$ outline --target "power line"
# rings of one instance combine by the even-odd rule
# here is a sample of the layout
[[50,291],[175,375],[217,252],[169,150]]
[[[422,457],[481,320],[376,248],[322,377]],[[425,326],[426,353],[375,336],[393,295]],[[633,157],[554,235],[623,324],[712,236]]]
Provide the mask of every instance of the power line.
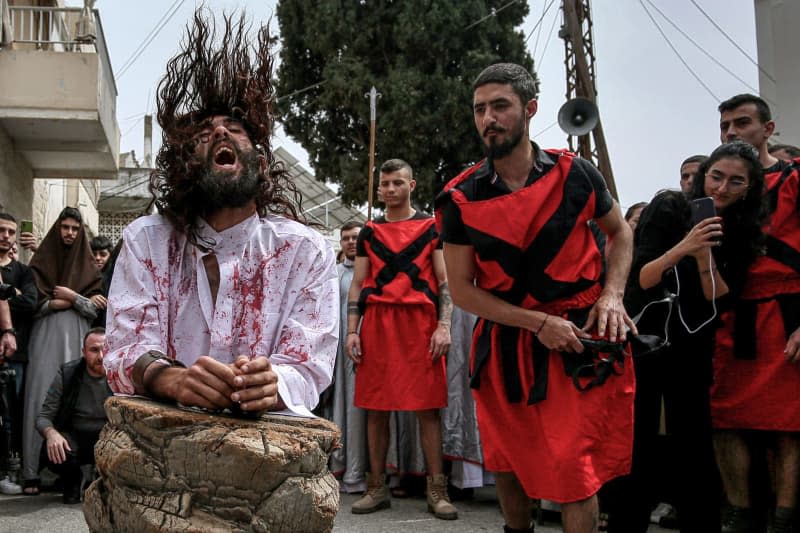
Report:
[[659,25],[648,9],[643,0],[638,1],[651,21],[656,27],[663,38],[684,66],[698,82],[712,97],[718,103],[720,100],[691,67],[684,59],[669,39],[663,30]]
[[534,138],[537,137],[542,134],[554,127],[554,126],[558,124],[558,120],[556,120],[542,130],[534,134]]
[[496,15],[511,5],[517,2],[517,0],[512,0],[501,7],[497,9],[492,8],[489,14],[474,22],[463,29],[467,30]]
[[755,93],[759,91],[751,85],[725,66],[710,53],[694,40],[675,23],[668,17],[650,0],[646,0],[649,5],[659,13],[659,15],[663,18],[674,28],[690,42],[721,68],[748,88]]
[[552,39],[554,28],[558,19],[558,13],[553,17],[553,21],[550,28],[541,57],[540,58],[536,65],[540,65],[544,58],[547,50]]
[[[547,5],[542,14],[532,29],[529,33],[524,42],[527,43],[533,33],[541,24],[546,14],[555,1],[556,0],[550,0],[549,4]],[[538,43],[538,35],[537,37],[537,45]]]
[[176,0],[162,17],[156,25],[145,38],[130,58],[122,65],[116,79],[121,78],[137,60],[160,32],[178,11],[185,2],[185,0]]
[[713,26],[732,44],[753,64],[768,78],[773,82],[776,80],[765,70],[761,67],[757,61],[753,58],[732,39],[695,0],[690,0],[693,5],[698,9]]
[[[532,57],[535,57],[539,42],[541,34],[541,30],[542,28],[541,23],[537,21],[537,23],[534,27],[534,30],[538,25],[538,29],[532,55]],[[542,2],[542,12],[539,21],[541,21],[545,15],[547,11],[547,4],[544,2]],[[526,42],[530,38],[526,38]],[[532,29],[531,33],[534,31]]]
[[154,26],[148,33],[143,40],[136,48],[126,60],[120,68],[120,70],[128,67],[132,59],[147,40],[156,30],[163,21],[164,21],[168,14],[176,5],[180,0],[175,0],[168,8]]
[[122,137],[123,137],[127,135],[141,123],[144,119],[144,114],[142,114],[142,115],[133,125],[129,127],[129,129],[125,131],[122,135]]

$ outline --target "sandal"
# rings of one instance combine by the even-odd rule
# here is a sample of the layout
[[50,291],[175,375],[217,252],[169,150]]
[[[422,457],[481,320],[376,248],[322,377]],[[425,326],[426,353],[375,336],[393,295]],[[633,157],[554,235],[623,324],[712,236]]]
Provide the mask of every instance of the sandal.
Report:
[[22,482],[22,494],[28,496],[38,496],[40,493],[40,481],[37,479],[23,479]]

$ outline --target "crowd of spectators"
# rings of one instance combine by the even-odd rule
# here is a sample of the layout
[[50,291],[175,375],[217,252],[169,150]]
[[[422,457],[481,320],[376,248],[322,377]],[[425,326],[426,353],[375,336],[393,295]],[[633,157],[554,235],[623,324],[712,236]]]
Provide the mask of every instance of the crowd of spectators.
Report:
[[[659,191],[650,201],[632,204],[624,217],[635,234],[635,250],[624,302],[630,316],[639,315],[638,330],[662,339],[661,344],[633,359],[637,379],[632,472],[601,490],[602,521],[610,531],[645,532],[650,522],[659,520],[687,531],[757,532],[768,520],[776,532],[794,531],[800,467],[800,409],[790,396],[800,382],[800,273],[798,181],[800,177],[800,148],[768,144],[774,127],[767,103],[753,95],[739,95],[721,104],[721,145],[710,154],[687,157],[680,166],[675,190]],[[66,207],[41,241],[8,212],[0,212],[0,341],[3,432],[0,441],[0,494],[39,494],[42,467],[60,474],[66,503],[79,503],[82,483],[91,478],[92,447],[104,422],[102,402],[110,393],[102,363],[108,291],[119,247],[101,235],[90,240],[80,211]],[[334,382],[322,396],[317,412],[341,425],[343,446],[334,452],[330,464],[344,491],[361,491],[367,488],[369,464],[365,413],[353,405],[356,364],[343,354],[348,333],[347,307],[360,224],[350,223],[341,228],[340,277],[341,330]],[[490,474],[480,472],[479,437],[466,373],[447,362],[449,403],[443,412],[442,442],[453,493],[492,481]],[[391,474],[424,474],[418,426],[399,415],[391,417],[391,439],[379,460]],[[450,352],[462,354],[459,365],[466,367],[475,317],[456,308]],[[713,213],[702,218],[694,214],[704,198],[711,198]],[[22,249],[33,253],[28,265],[18,259]],[[448,426],[448,412],[457,413],[458,427]],[[391,480],[395,496],[405,492]]]

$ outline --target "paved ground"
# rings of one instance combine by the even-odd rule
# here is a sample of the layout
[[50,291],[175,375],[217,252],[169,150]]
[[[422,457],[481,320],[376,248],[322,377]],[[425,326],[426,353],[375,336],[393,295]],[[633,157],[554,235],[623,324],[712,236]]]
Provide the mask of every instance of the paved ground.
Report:
[[[391,509],[368,515],[352,515],[348,509],[357,496],[342,494],[341,510],[336,520],[334,533],[391,533],[411,531],[415,533],[436,532],[501,532],[502,520],[492,488],[478,490],[475,498],[468,502],[456,502],[461,516],[457,521],[441,521],[426,512],[424,499],[394,499]],[[88,531],[79,505],[63,505],[60,494],[46,492],[37,497],[0,495],[0,533],[84,533]],[[537,526],[536,533],[554,533],[562,531],[556,522],[548,521],[542,526]],[[671,531],[652,526],[649,533],[665,533]]]

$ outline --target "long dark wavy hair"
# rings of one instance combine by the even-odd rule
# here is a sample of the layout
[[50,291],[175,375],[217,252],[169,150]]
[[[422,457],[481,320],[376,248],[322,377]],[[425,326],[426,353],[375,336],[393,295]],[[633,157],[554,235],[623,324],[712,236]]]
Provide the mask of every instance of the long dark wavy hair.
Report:
[[743,284],[747,268],[758,256],[763,255],[765,248],[765,236],[761,229],[767,218],[767,212],[764,194],[765,183],[763,170],[757,149],[741,140],[723,144],[714,150],[707,160],[702,163],[693,179],[693,188],[690,195],[692,199],[705,197],[705,176],[713,164],[722,159],[737,159],[743,162],[747,168],[749,184],[746,194],[742,199],[729,206],[721,215],[723,219],[723,239],[720,247],[714,250],[715,257],[728,265],[728,275],[734,286],[740,289]]
[[306,223],[302,213],[302,197],[281,163],[275,160],[270,145],[273,122],[274,89],[271,80],[273,61],[270,51],[270,38],[268,26],[258,29],[256,44],[252,46],[251,27],[244,12],[236,21],[231,15],[223,15],[224,26],[219,39],[213,16],[204,17],[205,7],[197,9],[181,43],[180,52],[168,62],[166,74],[159,83],[157,95],[157,120],[162,129],[163,140],[150,181],[150,191],[160,212],[180,231],[196,244],[194,229],[198,217],[205,216],[208,203],[197,185],[199,176],[205,171],[205,162],[194,156],[195,143],[193,137],[207,119],[217,115],[228,116],[242,122],[254,147],[266,160],[266,167],[260,176],[260,187],[255,199],[258,215],[275,214]]

